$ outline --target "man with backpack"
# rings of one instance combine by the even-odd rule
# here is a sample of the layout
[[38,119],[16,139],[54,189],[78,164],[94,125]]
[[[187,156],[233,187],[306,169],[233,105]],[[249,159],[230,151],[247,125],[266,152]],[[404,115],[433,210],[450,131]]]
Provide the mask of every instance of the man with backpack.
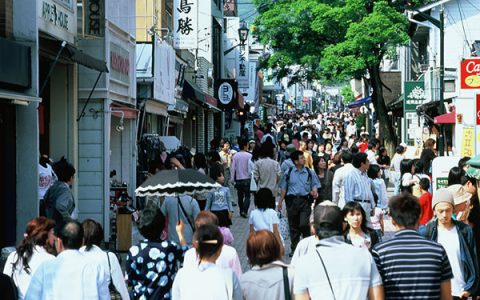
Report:
[[290,157],[295,166],[286,171],[283,175],[280,183],[281,193],[281,197],[278,204],[278,209],[281,210],[283,202],[285,199],[287,211],[290,230],[291,242],[291,251],[290,256],[292,256],[299,241],[302,234],[304,238],[310,235],[309,221],[311,212],[311,205],[314,199],[318,198],[318,191],[320,184],[318,177],[313,171],[305,167],[305,158],[302,151],[294,151]]

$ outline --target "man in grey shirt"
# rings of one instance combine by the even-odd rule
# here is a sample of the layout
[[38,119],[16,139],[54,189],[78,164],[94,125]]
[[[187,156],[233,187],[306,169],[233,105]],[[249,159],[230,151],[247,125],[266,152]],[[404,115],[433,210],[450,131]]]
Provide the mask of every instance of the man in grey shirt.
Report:
[[168,236],[169,240],[179,243],[180,241],[177,234],[176,230],[176,226],[180,219],[185,224],[184,235],[185,241],[190,245],[192,244],[193,232],[194,221],[200,211],[199,206],[197,201],[191,197],[186,195],[184,196],[175,197],[171,196],[166,196],[164,201],[160,209],[163,214],[168,218]]

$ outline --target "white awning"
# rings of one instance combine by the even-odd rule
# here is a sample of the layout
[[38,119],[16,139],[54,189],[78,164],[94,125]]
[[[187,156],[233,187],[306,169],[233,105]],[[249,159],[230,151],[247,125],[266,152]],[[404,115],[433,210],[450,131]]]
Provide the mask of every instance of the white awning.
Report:
[[42,98],[27,95],[16,92],[4,90],[0,89],[0,101],[2,100],[11,101],[11,104],[22,105],[27,105],[31,102],[35,102],[40,103],[42,100]]
[[168,116],[167,105],[163,103],[153,100],[147,100],[145,105],[146,112],[149,113],[166,117]]

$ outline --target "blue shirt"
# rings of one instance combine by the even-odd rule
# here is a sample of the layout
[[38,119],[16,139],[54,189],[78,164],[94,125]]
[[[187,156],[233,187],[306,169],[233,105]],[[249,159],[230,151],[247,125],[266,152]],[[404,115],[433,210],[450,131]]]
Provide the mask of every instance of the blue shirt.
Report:
[[231,212],[233,212],[232,200],[232,196],[229,188],[227,187],[221,187],[214,191],[208,193],[207,196],[207,200],[205,210],[214,211],[218,211],[227,210]]
[[344,178],[344,193],[345,203],[356,200],[370,200],[372,204],[372,207],[375,207],[374,199],[372,191],[371,182],[366,173],[362,173],[359,169],[355,168]]
[[[317,175],[313,171],[308,169],[304,167],[300,170],[295,167],[290,170],[287,170],[283,175],[280,183],[280,187],[283,191],[287,191],[286,196],[303,196],[307,195],[315,188],[318,190],[320,187],[320,183]],[[287,177],[289,178],[287,183]]]

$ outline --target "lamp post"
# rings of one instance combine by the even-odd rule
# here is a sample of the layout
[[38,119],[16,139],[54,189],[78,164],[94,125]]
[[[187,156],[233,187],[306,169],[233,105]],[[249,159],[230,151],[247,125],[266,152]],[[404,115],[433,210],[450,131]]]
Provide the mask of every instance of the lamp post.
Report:
[[245,21],[242,21],[238,30],[239,39],[240,43],[234,46],[229,49],[225,50],[224,53],[225,56],[236,48],[240,46],[245,46],[246,40],[247,42],[249,30]]

